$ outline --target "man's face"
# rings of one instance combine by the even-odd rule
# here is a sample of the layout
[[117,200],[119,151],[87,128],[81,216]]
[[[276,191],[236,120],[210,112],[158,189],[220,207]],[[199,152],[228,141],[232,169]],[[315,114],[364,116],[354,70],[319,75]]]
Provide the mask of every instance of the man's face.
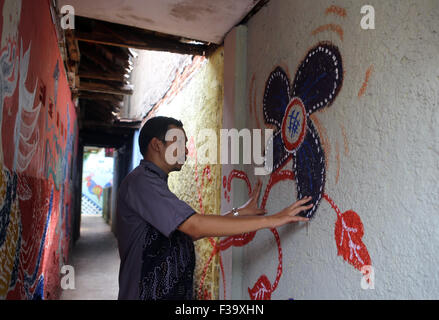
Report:
[[173,171],[180,171],[186,159],[188,152],[186,145],[188,140],[186,135],[184,129],[171,125],[168,130],[165,139],[165,147],[163,150],[162,156],[167,164],[170,168],[170,172]]

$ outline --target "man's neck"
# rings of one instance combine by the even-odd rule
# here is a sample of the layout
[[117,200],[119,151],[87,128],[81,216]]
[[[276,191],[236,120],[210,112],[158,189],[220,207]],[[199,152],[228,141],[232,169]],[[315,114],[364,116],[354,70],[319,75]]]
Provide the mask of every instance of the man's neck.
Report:
[[153,157],[145,157],[144,159],[154,164],[158,167],[164,172],[168,175],[170,171],[165,164],[160,161],[157,159]]

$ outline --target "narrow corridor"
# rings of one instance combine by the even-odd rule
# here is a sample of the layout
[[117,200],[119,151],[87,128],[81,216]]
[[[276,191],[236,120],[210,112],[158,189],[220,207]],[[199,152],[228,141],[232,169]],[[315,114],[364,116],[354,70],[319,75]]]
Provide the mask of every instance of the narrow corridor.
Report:
[[[439,0],[354,1],[350,0],[238,0],[197,1],[185,0],[0,0],[0,305],[6,300],[116,300],[119,293],[119,257],[117,238],[134,254],[127,256],[127,287],[134,298],[167,297],[192,291],[196,300],[439,300],[439,78]],[[163,248],[163,255],[143,266],[143,257],[149,254],[150,241],[132,242],[132,232],[113,232],[125,229],[118,199],[119,190],[126,193],[126,207],[137,214],[136,219],[159,234],[152,247]],[[144,159],[158,168],[146,171],[122,182]],[[312,207],[300,213],[290,205],[310,195]],[[166,260],[167,266],[152,278],[148,272]],[[176,229],[199,239],[194,246]],[[266,217],[231,217],[260,213],[260,209],[267,211]],[[312,221],[296,221],[289,210]],[[158,117],[174,118],[168,123],[154,123]],[[248,203],[259,205],[258,210],[244,210]],[[13,315],[22,309],[13,303]]]
[[120,261],[117,246],[117,241],[109,226],[100,215],[81,215],[81,235],[71,253],[68,263],[74,267],[75,277],[75,290],[64,290],[61,296],[61,300],[112,300],[117,299],[118,291],[118,274]]

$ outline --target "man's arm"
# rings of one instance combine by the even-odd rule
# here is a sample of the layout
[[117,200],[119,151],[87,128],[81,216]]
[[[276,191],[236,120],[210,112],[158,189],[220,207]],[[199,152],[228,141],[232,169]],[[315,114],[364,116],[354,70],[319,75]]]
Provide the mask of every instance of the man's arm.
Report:
[[[245,204],[238,208],[237,209],[239,216],[247,216],[264,215],[266,212],[266,210],[258,207],[258,200],[260,193],[262,185],[262,183],[259,179],[256,186],[254,189],[251,194],[249,199]],[[225,214],[223,215],[226,216],[232,217],[233,215],[232,211]]]
[[310,196],[294,203],[290,206],[273,215],[267,216],[240,216],[236,217],[226,216],[210,215],[194,214],[177,228],[191,237],[196,240],[206,237],[216,237],[231,236],[260,230],[266,228],[274,228],[289,223],[301,221],[308,221],[309,219],[297,216],[298,213],[310,209],[313,205],[304,205],[311,200]]

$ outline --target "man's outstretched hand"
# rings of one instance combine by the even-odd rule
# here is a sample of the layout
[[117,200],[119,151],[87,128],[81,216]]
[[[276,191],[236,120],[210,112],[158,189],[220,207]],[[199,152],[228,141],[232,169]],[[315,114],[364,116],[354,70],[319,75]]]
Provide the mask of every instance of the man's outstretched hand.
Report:
[[[308,221],[310,219],[299,216],[297,216],[300,212],[308,210],[312,208],[313,204],[305,205],[313,198],[309,196],[301,199],[277,213],[271,216],[274,224],[273,228],[287,223],[303,221]],[[248,201],[242,206],[238,210],[240,216],[248,216],[263,215],[267,213],[266,209],[260,208],[258,205],[258,201],[260,194],[262,186],[261,180],[258,180],[257,184],[252,192]]]
[[266,210],[258,206],[258,201],[262,185],[262,183],[259,179],[256,186],[254,189],[251,194],[249,199],[244,205],[239,208],[238,209],[239,215],[242,216],[263,215],[266,213]]
[[299,200],[275,214],[270,216],[269,217],[271,221],[271,227],[274,228],[281,226],[285,224],[290,223],[302,221],[309,221],[309,218],[305,218],[300,216],[297,216],[300,212],[308,210],[312,208],[313,204],[305,204],[312,200],[312,196],[308,196]]
[[267,228],[275,228],[290,223],[302,221],[310,221],[296,214],[309,209],[313,206],[312,204],[306,205],[313,198],[307,197],[302,199],[285,208],[279,212],[275,214],[267,216],[263,216],[265,210],[258,207],[257,202],[261,187],[260,181],[258,184],[247,203],[239,209],[239,218],[228,215],[223,216],[217,215],[194,214],[177,228],[191,237],[194,241],[206,237],[217,237],[232,236],[255,231]]

